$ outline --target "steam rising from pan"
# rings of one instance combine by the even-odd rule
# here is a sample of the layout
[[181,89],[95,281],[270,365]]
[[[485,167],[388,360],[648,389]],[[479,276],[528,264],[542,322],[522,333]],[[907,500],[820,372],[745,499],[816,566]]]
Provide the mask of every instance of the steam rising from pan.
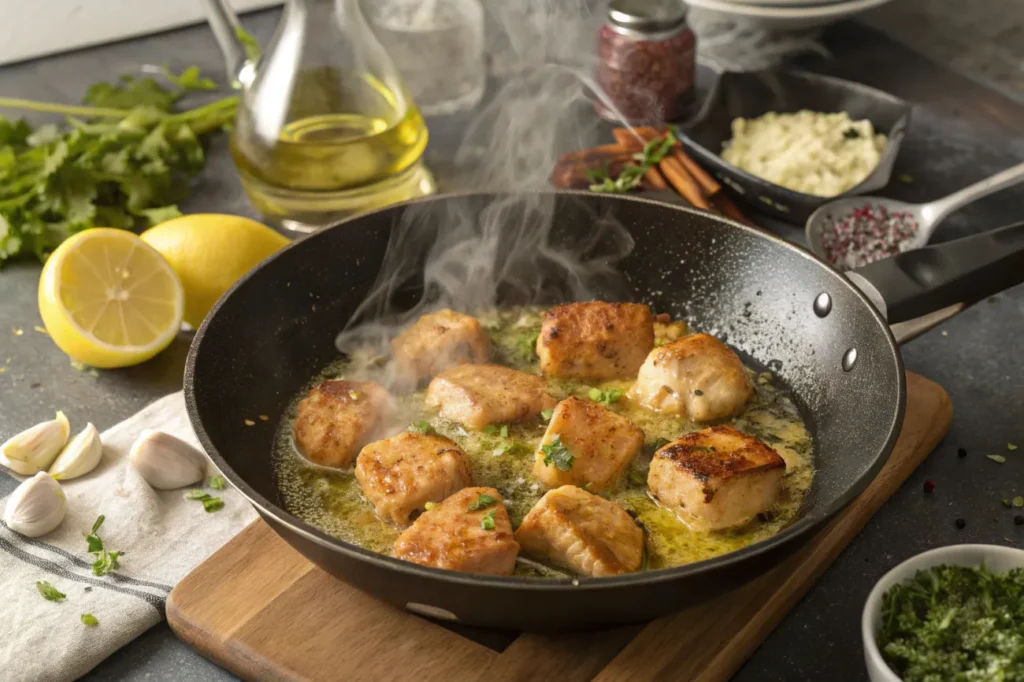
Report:
[[[596,131],[595,119],[583,85],[589,69],[549,63],[515,73],[474,117],[455,158],[462,187],[507,193],[484,207],[466,201],[427,202],[407,206],[395,221],[381,269],[368,295],[336,340],[337,348],[362,366],[351,371],[373,378],[392,388],[404,388],[408,383],[387,360],[390,339],[421,315],[444,307],[471,314],[500,305],[550,304],[561,301],[601,298],[618,301],[630,298],[629,287],[614,265],[632,251],[634,243],[627,230],[607,216],[592,215],[592,228],[584,241],[560,238],[553,196],[545,192],[552,167],[561,151],[587,146]],[[523,64],[540,55],[592,54],[594,16],[580,2],[549,0],[530,4],[559,17],[522,22],[521,10],[495,8],[510,44]]]

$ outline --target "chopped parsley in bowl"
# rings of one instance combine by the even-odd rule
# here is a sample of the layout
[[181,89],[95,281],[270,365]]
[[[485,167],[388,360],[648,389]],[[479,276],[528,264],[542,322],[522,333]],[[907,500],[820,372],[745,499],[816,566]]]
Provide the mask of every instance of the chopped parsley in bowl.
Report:
[[899,565],[882,578],[869,596],[862,621],[866,661],[872,682],[937,682],[941,680],[1024,682],[1024,551],[1007,547],[980,545],[958,545],[925,552]]

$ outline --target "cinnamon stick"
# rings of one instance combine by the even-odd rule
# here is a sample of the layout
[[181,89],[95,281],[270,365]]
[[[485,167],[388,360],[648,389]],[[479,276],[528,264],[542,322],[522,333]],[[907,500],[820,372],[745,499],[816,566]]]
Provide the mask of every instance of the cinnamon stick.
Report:
[[667,157],[659,163],[659,168],[670,185],[695,207],[711,211],[711,206],[705,198],[697,181],[691,176],[677,159],[673,157]]
[[708,173],[687,154],[680,143],[674,150],[674,156],[694,178],[708,197],[713,197],[719,193],[721,189],[721,185]]
[[564,154],[557,159],[558,163],[566,163],[587,162],[595,159],[600,160],[611,158],[625,157],[631,159],[632,151],[616,143],[601,145],[595,147],[577,150]]
[[713,201],[722,213],[726,216],[752,227],[759,227],[745,215],[733,201],[724,193],[720,193],[714,197]]
[[665,190],[669,187],[664,176],[656,166],[651,166],[644,175],[644,179],[654,190]]

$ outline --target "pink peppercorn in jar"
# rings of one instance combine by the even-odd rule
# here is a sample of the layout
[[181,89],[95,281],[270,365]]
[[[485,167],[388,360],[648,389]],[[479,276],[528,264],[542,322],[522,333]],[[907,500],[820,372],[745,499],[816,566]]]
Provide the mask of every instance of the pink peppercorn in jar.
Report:
[[[686,117],[692,112],[694,101],[695,39],[685,22],[685,6],[681,0],[611,0],[607,22],[599,30],[597,81],[624,118],[631,124],[646,124],[677,121]],[[619,117],[601,102],[594,104],[601,117],[618,122]]]

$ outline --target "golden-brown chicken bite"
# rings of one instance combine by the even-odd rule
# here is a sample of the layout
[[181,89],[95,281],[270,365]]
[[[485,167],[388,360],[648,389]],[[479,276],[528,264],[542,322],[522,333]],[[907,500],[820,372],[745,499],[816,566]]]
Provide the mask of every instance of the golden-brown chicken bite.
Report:
[[381,386],[373,382],[341,380],[328,380],[312,388],[307,396],[299,403],[293,429],[296,444],[305,457],[317,464],[330,467],[345,467],[352,461],[363,447],[379,435],[389,404],[389,393]]
[[625,511],[615,503],[571,485],[567,485],[547,492],[529,512],[515,533],[515,537],[523,551],[581,575],[592,576],[606,576],[638,571],[642,565],[644,546],[643,531]]
[[391,350],[400,384],[414,386],[450,367],[461,364],[486,362],[490,355],[491,345],[489,337],[474,317],[446,309],[442,309],[432,313],[425,314],[391,341]]
[[538,417],[542,411],[553,407],[558,401],[547,392],[546,384],[542,378],[502,366],[486,364],[459,365],[444,371],[430,382],[426,395],[426,406],[440,410],[441,415],[472,430],[481,430],[491,424],[512,423]]
[[592,401],[571,397],[558,403],[553,412],[547,430],[535,455],[534,476],[546,486],[552,488],[569,484],[588,487],[591,492],[598,492],[613,485],[629,466],[643,446],[644,433],[628,419]]
[[775,503],[781,490],[786,463],[773,449],[758,439],[744,434],[729,426],[720,425],[689,434],[664,446],[655,453],[648,475],[648,486],[660,503],[676,512],[689,526],[697,530],[720,530],[742,526],[749,522],[758,514],[768,511]]
[[363,493],[374,505],[380,517],[403,526],[408,524],[413,513],[424,510],[427,502],[440,502],[455,492],[473,483],[467,456],[454,442],[441,436],[407,432],[390,438],[368,444],[358,455],[355,470],[355,476]]
[[647,305],[628,303],[586,302],[560,305],[546,311],[536,346],[542,372],[546,376],[558,378],[576,378],[595,381],[634,378],[647,355],[654,346],[654,329],[651,311]]
[[477,574],[512,575],[520,547],[513,536],[510,520],[500,495],[496,489],[484,487],[468,487],[455,493],[436,505],[432,504],[399,536],[394,545],[395,557],[418,564],[444,569]]
[[721,341],[711,335],[700,333],[683,337],[652,350],[641,367],[631,394],[642,406],[663,412],[684,415],[695,421],[706,422],[731,416],[740,412],[753,392],[753,385],[739,357]]

